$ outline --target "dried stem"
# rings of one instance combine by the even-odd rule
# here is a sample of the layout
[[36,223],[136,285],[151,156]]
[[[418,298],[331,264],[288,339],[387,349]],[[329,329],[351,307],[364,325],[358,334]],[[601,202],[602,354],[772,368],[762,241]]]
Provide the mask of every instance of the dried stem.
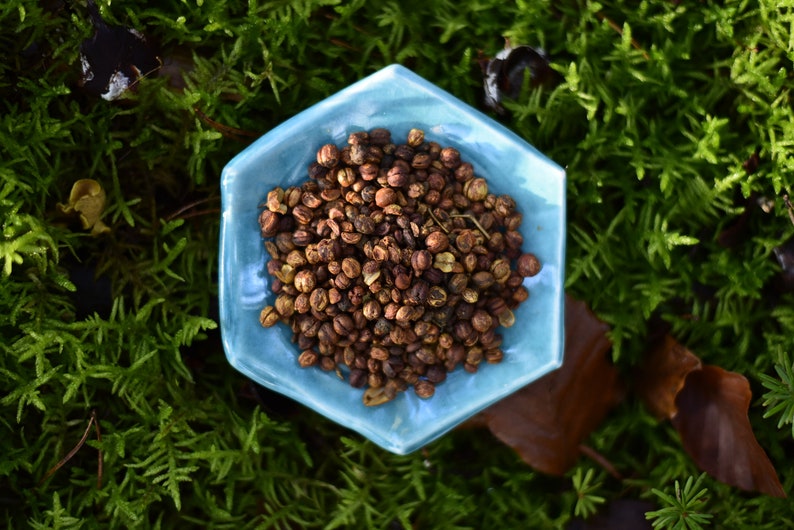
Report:
[[[597,12],[596,15],[601,21],[606,21],[610,27],[620,35],[623,36],[623,31],[621,27],[616,23],[607,17],[601,12]],[[639,44],[636,40],[632,38],[631,43],[634,48],[642,52],[643,58],[650,61],[650,57],[648,54]]]
[[240,137],[244,137],[255,138],[261,135],[255,132],[245,130],[222,124],[212,119],[206,114],[196,107],[194,107],[193,110],[201,120],[220,132],[223,136],[237,140],[242,141]]
[[183,206],[166,218],[167,222],[177,218],[187,219],[186,218],[209,213],[215,213],[221,211],[217,208],[213,208],[189,214],[181,215],[185,212],[195,207],[218,199],[218,197],[209,197],[200,199]]
[[490,235],[482,226],[475,217],[470,214],[451,214],[450,217],[456,217],[469,219],[484,236],[488,240],[490,240]]
[[592,448],[583,444],[578,445],[579,452],[597,463],[603,468],[612,476],[618,480],[622,480],[623,476],[608,459]]
[[428,208],[427,212],[428,212],[430,216],[439,227],[447,234],[449,234],[449,230],[445,227],[443,225],[438,219],[433,212],[431,208]]
[[[72,458],[82,447],[85,443],[87,439],[92,426],[94,426],[98,442],[101,442],[101,433],[98,418],[95,410],[93,410],[87,426],[80,440],[73,449],[68,452],[56,465],[49,469],[42,479],[38,482],[37,487],[41,485]],[[103,472],[103,457],[101,449],[98,450],[98,456],[97,489],[101,489]]]

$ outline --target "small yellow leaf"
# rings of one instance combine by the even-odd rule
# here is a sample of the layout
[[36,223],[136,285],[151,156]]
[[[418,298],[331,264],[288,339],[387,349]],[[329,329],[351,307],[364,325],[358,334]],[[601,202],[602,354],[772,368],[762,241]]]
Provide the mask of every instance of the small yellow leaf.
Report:
[[103,223],[100,218],[105,208],[106,196],[105,192],[101,185],[96,181],[92,179],[80,179],[75,182],[71,191],[68,204],[64,205],[59,203],[57,208],[63,213],[68,214],[77,213],[79,216],[84,229],[91,229],[92,235],[96,236],[103,233],[109,232],[110,228]]

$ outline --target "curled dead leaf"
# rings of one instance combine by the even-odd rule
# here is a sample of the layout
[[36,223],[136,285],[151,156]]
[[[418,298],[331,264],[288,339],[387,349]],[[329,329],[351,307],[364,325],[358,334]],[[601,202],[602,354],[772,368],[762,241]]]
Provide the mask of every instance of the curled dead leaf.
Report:
[[636,389],[639,396],[657,417],[670,419],[681,437],[684,448],[699,468],[724,483],[750,491],[757,491],[778,497],[786,496],[776,474],[774,467],[756,439],[747,415],[751,399],[751,391],[747,379],[743,376],[712,365],[703,365],[697,356],[668,334],[648,354],[637,376]]
[[562,367],[486,409],[481,416],[495,436],[518,453],[524,461],[539,471],[555,475],[562,475],[573,466],[580,453],[579,445],[601,422],[609,409],[621,399],[623,394],[617,371],[606,355],[612,346],[606,335],[609,327],[595,316],[584,303],[566,296],[565,329],[565,353]]
[[687,376],[692,370],[700,369],[701,365],[700,359],[670,336],[666,335],[647,355],[635,379],[635,387],[639,396],[654,415],[660,419],[664,418],[669,419],[675,415],[676,410],[675,401],[676,397],[683,386]]
[[675,402],[677,412],[671,421],[680,435],[685,449],[701,469],[722,482],[749,491],[758,491],[774,497],[786,497],[773,465],[755,437],[747,414],[751,400],[751,391],[747,379],[742,375],[711,365],[690,372],[683,387],[676,397]]
[[103,223],[100,218],[105,208],[106,196],[105,192],[101,185],[96,181],[92,179],[80,179],[75,182],[71,190],[69,199],[67,204],[57,204],[59,211],[65,214],[70,214],[77,213],[84,229],[91,229],[91,233],[95,236],[103,233],[110,232],[110,228]]

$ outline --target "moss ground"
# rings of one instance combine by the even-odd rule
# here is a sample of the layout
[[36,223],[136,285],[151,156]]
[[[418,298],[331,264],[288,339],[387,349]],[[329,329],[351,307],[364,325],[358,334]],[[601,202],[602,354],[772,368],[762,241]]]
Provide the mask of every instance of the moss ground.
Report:
[[[640,499],[675,514],[675,484],[700,475],[670,425],[656,422],[635,399],[628,398],[587,441],[628,477],[618,481],[585,457],[563,478],[538,475],[485,431],[455,431],[416,454],[395,457],[305,409],[252,386],[225,363],[216,323],[219,174],[226,162],[246,144],[213,126],[213,122],[260,134],[314,103],[390,63],[400,63],[473,105],[482,108],[479,54],[494,56],[509,41],[544,47],[560,83],[540,89],[525,86],[501,120],[568,170],[567,289],[610,325],[614,362],[627,374],[648,348],[648,335],[663,326],[706,361],[746,375],[755,393],[749,416],[788,493],[794,484],[794,391],[790,380],[794,326],[790,263],[777,259],[794,230],[785,202],[794,169],[794,119],[791,101],[794,5],[789,1],[587,1],[416,0],[379,2],[186,0],[101,2],[99,9],[108,23],[135,27],[156,42],[166,66],[122,99],[109,103],[78,88],[80,43],[93,33],[85,3],[23,0],[0,5],[0,427],[0,517],[11,528],[564,528],[578,515],[620,499]],[[698,486],[707,494],[684,507],[713,518],[655,519],[664,528],[776,529],[793,524],[790,501],[743,493],[704,476]],[[95,238],[57,213],[76,179],[97,179],[107,192],[107,234]],[[91,427],[84,446],[46,481],[38,483],[81,439],[95,410],[102,440]],[[99,448],[102,452],[101,488],[97,488]]]

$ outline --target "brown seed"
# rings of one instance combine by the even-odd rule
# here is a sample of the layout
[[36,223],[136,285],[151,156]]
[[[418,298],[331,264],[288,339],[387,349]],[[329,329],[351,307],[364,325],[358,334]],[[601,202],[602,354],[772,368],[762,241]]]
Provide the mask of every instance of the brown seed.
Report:
[[493,364],[499,363],[503,360],[504,354],[502,350],[498,348],[491,349],[487,349],[484,354],[486,362]]
[[465,254],[470,253],[475,245],[477,245],[477,236],[471,229],[467,229],[462,231],[456,236],[455,241],[455,245],[459,251]]
[[488,186],[486,180],[482,178],[474,178],[465,182],[464,189],[464,195],[471,201],[481,201],[485,199],[488,194]]
[[314,180],[321,179],[325,177],[327,173],[327,169],[316,162],[312,162],[308,168],[308,174],[309,178]]
[[300,366],[304,368],[318,364],[318,357],[317,353],[310,349],[306,350],[302,351],[298,358],[298,362]]
[[361,264],[355,258],[349,257],[345,257],[342,262],[341,267],[342,272],[350,279],[356,279],[360,276],[362,271]]
[[461,163],[460,154],[458,150],[452,147],[447,147],[441,150],[439,159],[444,166],[449,169],[454,169],[458,167]]
[[399,166],[394,166],[388,171],[387,176],[387,184],[393,188],[402,188],[408,183],[408,179],[407,172]]
[[346,314],[340,314],[333,319],[333,328],[336,333],[342,336],[349,335],[355,328],[354,322],[350,316]]
[[363,395],[363,402],[365,406],[379,406],[392,400],[396,397],[396,393],[388,387],[371,387],[366,390]]
[[328,289],[328,304],[338,304],[342,299],[342,294],[340,290],[334,287]]
[[278,231],[278,227],[280,222],[280,215],[277,213],[270,210],[265,210],[260,214],[259,221],[261,232],[261,236],[266,238],[275,236]]
[[359,173],[364,181],[371,181],[377,178],[379,171],[378,165],[374,163],[369,162],[363,164],[359,166]]
[[277,297],[274,303],[274,306],[276,310],[281,317],[286,318],[290,317],[294,312],[294,298],[286,294],[282,294]]
[[375,320],[380,317],[381,313],[381,305],[375,300],[371,299],[363,303],[362,309],[364,317],[368,320]]
[[416,147],[420,146],[424,141],[424,131],[418,128],[414,128],[409,131],[407,138],[407,142],[409,146]]
[[296,313],[304,314],[310,311],[311,307],[310,302],[310,298],[309,294],[305,293],[301,293],[295,297],[294,305]]
[[296,246],[302,247],[307,245],[313,241],[313,235],[310,230],[301,229],[293,232],[292,235],[292,243]]
[[280,319],[280,315],[273,306],[267,306],[262,309],[260,316],[260,322],[263,327],[271,327],[275,325]]
[[367,235],[374,233],[376,226],[374,221],[371,217],[367,215],[359,214],[354,217],[353,222],[353,226],[356,231],[362,234]]
[[351,369],[349,377],[349,385],[355,388],[360,388],[366,385],[367,377],[367,371],[360,369]]
[[502,284],[509,278],[511,272],[509,262],[504,259],[496,259],[491,265],[490,270],[496,282]]
[[367,149],[365,145],[355,144],[350,146],[350,161],[353,165],[358,166],[364,163],[367,157]]
[[429,154],[425,153],[416,153],[411,161],[411,167],[415,169],[426,169],[430,167],[432,160]]
[[267,193],[266,206],[270,212],[283,214],[287,213],[288,209],[287,205],[284,202],[284,189],[277,187]]
[[300,270],[295,276],[294,280],[294,284],[297,290],[302,293],[309,293],[313,291],[316,286],[316,276],[312,271],[308,270]]
[[382,208],[394,203],[396,199],[396,194],[393,189],[389,188],[381,188],[376,192],[375,197],[375,201],[376,205]]
[[433,258],[431,253],[427,250],[418,250],[411,253],[411,265],[414,270],[418,273],[420,273],[431,268],[433,263]]
[[318,287],[310,293],[309,298],[310,307],[316,311],[321,312],[325,311],[329,303],[329,298],[328,291],[322,287]]
[[344,188],[354,185],[353,184],[356,180],[356,175],[352,168],[346,167],[348,168],[342,168],[338,170],[336,176],[338,184]]
[[326,356],[322,356],[320,360],[320,368],[325,371],[330,371],[336,369],[336,363],[333,357]]
[[365,131],[356,131],[349,134],[347,141],[348,145],[362,145],[368,143],[369,139],[369,134]]
[[476,365],[482,361],[484,357],[483,349],[479,347],[472,347],[467,351],[465,360],[467,364],[471,364]]
[[525,301],[529,298],[529,291],[522,285],[515,290],[511,298],[515,302],[520,304]]
[[363,299],[366,292],[365,287],[359,284],[357,284],[348,290],[348,297],[350,301],[353,306],[359,306],[363,303]]
[[305,253],[296,249],[294,249],[288,253],[286,257],[286,263],[296,269],[302,267],[308,263],[305,256]]
[[541,268],[540,262],[534,254],[526,253],[518,257],[516,264],[516,272],[524,277],[529,277],[537,275]]
[[460,294],[468,285],[469,277],[465,274],[461,273],[457,273],[450,278],[448,282],[448,288],[451,293],[456,294]]
[[495,199],[493,210],[496,214],[502,216],[503,218],[508,216],[512,214],[515,209],[516,205],[515,200],[508,195],[501,195]]
[[326,168],[333,168],[338,164],[340,156],[339,149],[333,144],[326,144],[319,149],[317,153],[317,163]]
[[317,250],[320,260],[327,263],[336,259],[339,252],[339,244],[334,240],[326,238],[321,240],[317,244]]
[[507,248],[512,249],[519,249],[523,243],[523,237],[520,232],[513,230],[504,233],[504,241]]
[[488,271],[480,271],[472,275],[472,282],[475,287],[481,291],[485,291],[495,283],[495,279],[493,274]]
[[482,309],[478,309],[473,313],[471,320],[471,324],[474,329],[479,333],[483,333],[489,330],[493,324],[493,320],[492,316]]
[[430,253],[435,254],[446,251],[449,247],[449,238],[443,231],[434,231],[427,235],[425,239],[425,246]]
[[369,354],[371,358],[376,359],[381,361],[385,361],[389,359],[389,351],[383,347],[377,346],[373,346],[370,350]]
[[344,274],[339,274],[334,278],[333,282],[335,287],[339,289],[340,291],[344,291],[348,289],[352,285],[352,281],[349,277]]
[[426,281],[419,279],[412,283],[406,291],[404,298],[409,304],[418,305],[424,305],[428,298],[430,287]]
[[387,144],[391,142],[391,133],[388,129],[382,128],[374,128],[369,133],[369,141],[373,144],[382,146]]
[[367,286],[371,286],[379,279],[381,275],[381,271],[380,264],[375,260],[369,260],[363,264],[361,273],[363,281]]
[[316,194],[312,192],[306,192],[302,194],[301,199],[302,204],[307,207],[313,209],[320,207],[323,203],[323,199]]
[[428,381],[432,383],[437,384],[442,382],[446,379],[447,375],[445,368],[440,365],[433,365],[429,366],[425,375]]
[[498,319],[500,325],[504,327],[511,327],[515,322],[515,318],[514,314],[510,309],[506,309],[506,310],[499,314]]
[[417,311],[417,307],[405,305],[400,307],[395,314],[394,320],[398,323],[405,323],[410,321],[415,320],[420,316]]
[[414,390],[417,396],[423,399],[429,398],[433,396],[435,392],[435,385],[431,382],[427,380],[423,380],[419,379],[414,385]]
[[431,307],[442,307],[446,304],[447,300],[447,293],[442,287],[438,286],[432,286],[428,291],[426,299],[426,303]]

